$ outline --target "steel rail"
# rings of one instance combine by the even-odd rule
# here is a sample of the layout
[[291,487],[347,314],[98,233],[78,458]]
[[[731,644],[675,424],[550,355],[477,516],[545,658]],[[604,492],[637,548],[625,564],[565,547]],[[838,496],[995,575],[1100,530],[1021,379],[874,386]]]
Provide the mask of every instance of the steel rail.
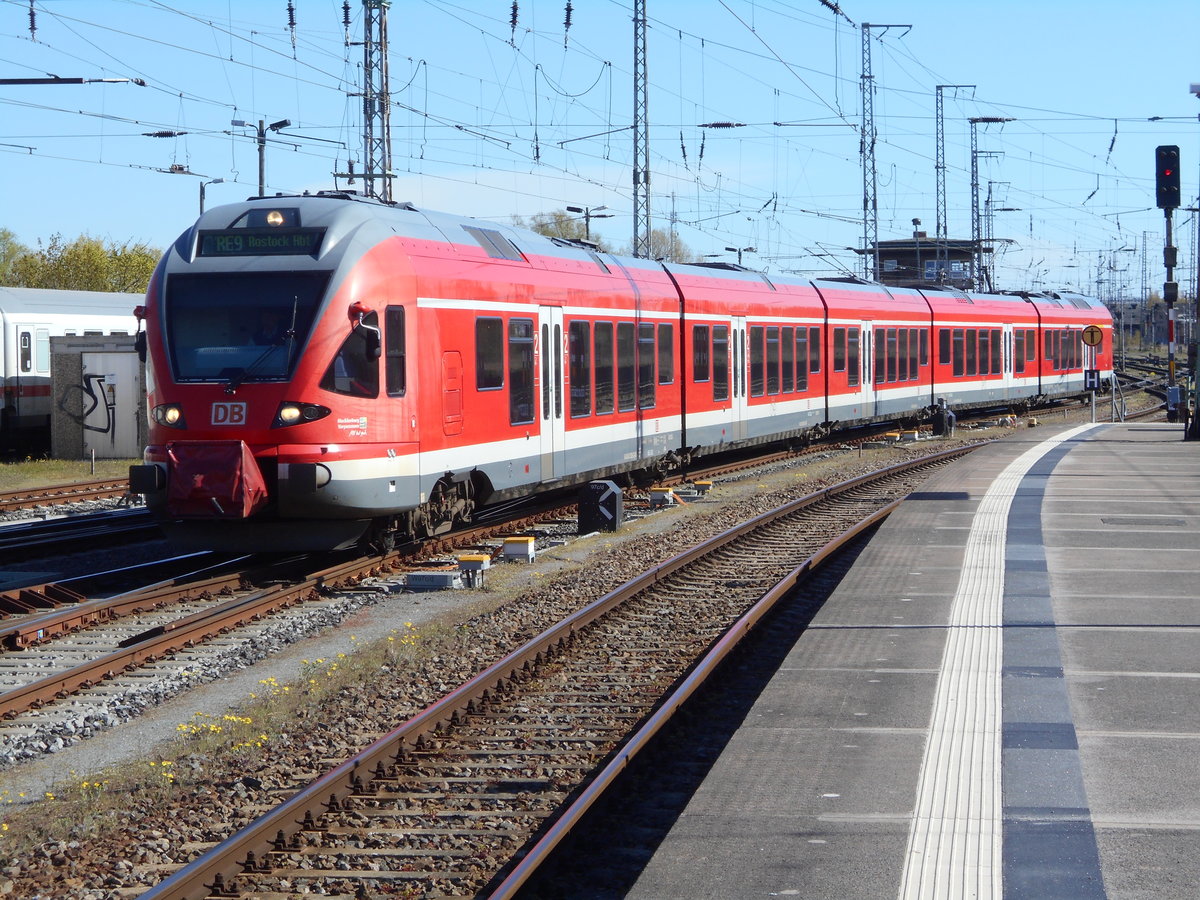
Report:
[[660,707],[622,746],[617,754],[583,789],[569,806],[565,807],[539,840],[525,853],[515,867],[488,895],[489,900],[505,900],[515,896],[518,891],[625,770],[633,760],[668,723],[690,697],[700,689],[720,664],[778,603],[792,592],[827,560],[862,533],[887,518],[904,500],[895,500],[871,514],[820,549],[778,582],[748,611],[738,619],[699,661],[674,691],[664,699]]
[[[912,460],[819,490],[740,524],[653,567],[547,629],[337,767],[141,895],[144,900],[190,900],[225,895],[227,881],[243,871],[254,871],[272,850],[286,851],[290,839],[309,821],[340,806],[343,800],[369,782],[377,769],[402,760],[406,750],[445,723],[451,723],[475,703],[503,690],[532,669],[537,660],[572,640],[576,632],[635,595],[693,561],[777,519],[859,487],[916,468],[964,455],[985,444],[981,443]],[[748,628],[744,627],[719,641],[717,646],[736,643]],[[755,607],[758,612],[748,626],[758,621],[767,609]],[[622,749],[617,761],[631,757]],[[805,571],[808,562],[797,568]]]
[[[244,562],[248,557],[236,557],[184,572],[143,587],[104,598],[89,599],[75,588],[102,576],[88,576],[47,584],[33,585],[17,589],[15,593],[0,595],[0,608],[10,611],[22,610],[30,614],[0,625],[0,645],[8,650],[15,650],[71,632],[83,627],[149,609],[206,592],[213,593],[238,587],[245,575],[240,572],[220,571]],[[210,556],[207,552],[197,552],[165,562],[174,562]],[[161,566],[164,560],[130,568],[134,569]]]
[[364,576],[364,560],[334,566],[312,574],[297,584],[273,586],[229,601],[187,618],[186,623],[178,626],[152,629],[124,642],[122,648],[63,672],[55,673],[0,694],[0,718],[18,714],[151,661],[299,602],[312,593],[326,587]]
[[124,495],[129,492],[128,480],[102,479],[94,481],[0,492],[0,510],[9,510],[40,506],[64,504]]

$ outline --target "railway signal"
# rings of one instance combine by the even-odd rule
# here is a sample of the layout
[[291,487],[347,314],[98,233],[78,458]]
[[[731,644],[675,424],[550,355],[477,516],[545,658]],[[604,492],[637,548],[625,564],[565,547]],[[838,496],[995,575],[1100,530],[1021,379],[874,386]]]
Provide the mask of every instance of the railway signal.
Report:
[[1179,147],[1175,145],[1163,145],[1156,148],[1156,203],[1159,208],[1166,209],[1174,209],[1180,207]]

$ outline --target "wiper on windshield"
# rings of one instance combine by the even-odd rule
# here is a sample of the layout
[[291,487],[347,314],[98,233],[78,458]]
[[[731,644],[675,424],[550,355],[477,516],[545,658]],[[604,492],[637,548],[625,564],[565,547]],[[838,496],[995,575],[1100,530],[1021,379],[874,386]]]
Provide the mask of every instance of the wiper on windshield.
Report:
[[269,346],[247,367],[234,369],[224,388],[225,394],[232,395],[247,380],[255,375],[259,369],[274,352],[282,346],[287,348],[287,358],[282,371],[285,375],[291,371],[292,355],[296,341],[296,323],[298,303],[298,298],[294,297],[291,322],[289,327],[273,337]]

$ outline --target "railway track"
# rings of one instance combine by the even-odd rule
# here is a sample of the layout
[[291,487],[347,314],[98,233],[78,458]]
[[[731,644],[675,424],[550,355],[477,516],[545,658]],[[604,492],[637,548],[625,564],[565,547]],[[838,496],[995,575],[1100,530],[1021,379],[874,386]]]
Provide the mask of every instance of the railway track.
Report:
[[43,506],[52,506],[125,496],[129,489],[127,479],[104,479],[93,481],[0,492],[0,512]]
[[650,570],[554,625],[297,794],[144,895],[155,900],[217,896],[276,897],[305,891],[357,897],[408,892],[408,896],[512,896],[621,770],[773,604],[827,554],[839,535],[852,535],[878,521],[934,467],[967,450],[961,449],[823,490],[744,523]]
[[[381,557],[362,557],[350,551],[268,560],[255,557],[230,558],[212,554],[195,554],[132,569],[19,588],[0,594],[0,608],[13,614],[0,620],[0,751],[0,768],[53,751],[104,726],[115,725],[172,696],[261,659],[265,653],[337,623],[363,602],[335,590],[463,546],[474,547],[491,535],[512,533],[563,513],[563,506],[540,504],[535,512],[529,510],[418,546],[408,546]],[[129,588],[131,573],[140,573],[142,587]],[[124,588],[113,592],[114,579]]]
[[6,526],[0,532],[0,553],[6,561],[40,555],[57,555],[115,545],[126,545],[132,541],[159,537],[161,532],[146,509],[120,509],[44,521],[20,522]]

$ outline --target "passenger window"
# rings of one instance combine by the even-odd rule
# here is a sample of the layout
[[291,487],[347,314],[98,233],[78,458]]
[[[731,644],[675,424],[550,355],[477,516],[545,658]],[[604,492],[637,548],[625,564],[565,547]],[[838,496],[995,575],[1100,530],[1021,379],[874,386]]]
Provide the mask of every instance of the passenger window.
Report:
[[845,371],[846,367],[846,329],[843,327],[835,327],[833,334],[833,372],[840,372]]
[[809,356],[809,330],[802,327],[796,329],[796,340],[797,382],[796,386],[797,390],[802,392],[808,390]]
[[550,372],[552,354],[549,336],[549,323],[543,323],[541,329],[541,341],[542,419],[550,419],[552,386]]
[[814,326],[809,329],[809,352],[810,366],[809,371],[812,373],[818,373],[821,369],[821,357],[820,328]]
[[874,383],[877,385],[886,383],[886,362],[887,358],[886,329],[882,328],[874,328]]
[[535,420],[536,407],[534,383],[534,325],[532,319],[511,319],[508,328],[510,425],[527,424]]
[[638,380],[638,403],[640,409],[654,408],[656,399],[655,376],[655,326],[651,323],[642,323],[637,326],[638,339],[637,356]]
[[591,411],[591,368],[590,323],[582,321],[574,321],[568,324],[570,393],[570,416],[575,417],[588,416]]
[[403,396],[406,390],[406,359],[405,310],[401,307],[388,307],[385,311],[385,371],[386,389],[388,396]]
[[636,353],[634,324],[630,322],[619,322],[617,326],[617,393],[618,411],[629,411],[634,409],[636,400],[635,385],[635,361]]
[[504,369],[503,342],[503,321],[499,318],[477,318],[476,323],[476,362],[477,390],[497,389],[503,387]]
[[782,380],[781,389],[783,393],[790,393],[794,392],[795,364],[795,342],[794,329],[790,327],[784,327],[781,334],[782,370]]
[[766,386],[768,395],[777,395],[780,391],[780,378],[779,374],[780,354],[779,327],[775,326],[766,328]]
[[613,326],[612,322],[596,322],[594,336],[595,362],[595,413],[600,414],[610,414],[614,409]]
[[41,374],[45,374],[49,373],[50,365],[50,339],[49,330],[44,328],[38,328],[35,334],[35,367],[37,372]]
[[729,399],[729,338],[727,325],[714,326],[712,334],[713,340],[712,349],[713,377],[713,401],[723,401]]
[[695,382],[706,382],[710,380],[710,361],[709,326],[695,325],[693,329],[692,341],[693,345],[693,374]]
[[749,340],[750,396],[762,396],[764,391],[764,352],[763,348],[764,328],[760,326],[752,326],[749,330]]
[[674,351],[673,324],[659,324],[658,329],[658,384],[663,385],[672,384],[674,380]]
[[848,382],[849,387],[858,386],[860,381],[860,328],[849,328],[847,335],[847,360]]

